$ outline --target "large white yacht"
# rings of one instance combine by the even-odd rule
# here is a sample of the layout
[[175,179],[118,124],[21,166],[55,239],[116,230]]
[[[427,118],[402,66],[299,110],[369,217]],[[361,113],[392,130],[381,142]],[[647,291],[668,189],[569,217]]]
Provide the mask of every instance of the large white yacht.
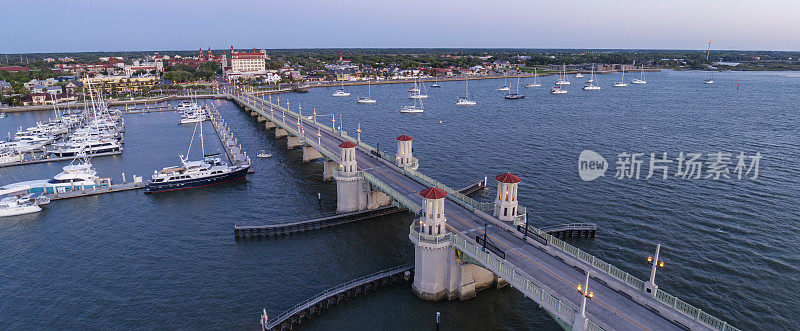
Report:
[[113,140],[102,140],[99,139],[95,140],[88,140],[76,142],[71,145],[67,145],[63,147],[58,147],[57,149],[49,150],[48,152],[59,157],[76,156],[83,153],[91,155],[92,154],[96,154],[113,152],[122,151],[122,147],[119,141]]
[[92,164],[88,162],[88,159],[84,158],[83,162],[76,164],[72,163],[63,167],[63,171],[55,176],[51,179],[26,181],[10,184],[0,187],[0,195],[7,194],[13,192],[26,191],[32,193],[42,192],[43,193],[52,193],[56,192],[61,193],[75,189],[88,188],[93,188],[98,186],[98,178],[94,169],[92,169]]

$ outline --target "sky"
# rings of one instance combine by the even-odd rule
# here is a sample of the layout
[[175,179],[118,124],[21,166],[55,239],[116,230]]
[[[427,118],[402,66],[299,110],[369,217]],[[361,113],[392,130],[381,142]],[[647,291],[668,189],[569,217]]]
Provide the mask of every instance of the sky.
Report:
[[422,0],[213,0],[138,0],[134,1],[54,0],[0,0],[0,53],[68,52],[146,50],[192,50],[200,48],[257,48],[261,49],[310,48],[573,48],[608,49],[705,49],[710,39],[713,49],[768,50],[800,50],[800,1],[684,0],[655,1],[641,0],[598,1],[570,0],[529,1]]

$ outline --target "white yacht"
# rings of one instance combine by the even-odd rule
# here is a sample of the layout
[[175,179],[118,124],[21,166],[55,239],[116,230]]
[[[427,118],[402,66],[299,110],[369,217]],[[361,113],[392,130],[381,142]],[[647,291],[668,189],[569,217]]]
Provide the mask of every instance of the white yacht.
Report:
[[534,80],[533,83],[529,83],[525,85],[526,88],[535,87],[541,87],[541,85],[538,81],[538,75],[537,70],[538,69],[534,68],[535,72],[534,76]]
[[20,153],[16,153],[12,151],[3,151],[5,152],[0,152],[0,164],[6,164],[18,162],[22,161],[24,159],[24,155]]
[[594,85],[595,80],[594,67],[592,64],[590,78],[587,82],[583,88],[585,90],[599,90],[601,89],[599,85]]
[[43,150],[46,144],[45,142],[25,142],[18,141],[14,142],[10,142],[6,143],[7,148],[14,152],[21,153],[29,152],[37,150]]
[[[424,107],[421,100],[419,99],[413,99],[415,100],[414,105],[410,106],[403,106],[399,111],[399,112],[404,113],[423,113],[424,111]],[[419,108],[417,105],[417,100],[419,100]]]
[[710,72],[709,77],[708,79],[703,82],[706,84],[712,84],[714,83],[713,76],[713,72],[714,71]]
[[342,87],[334,92],[332,95],[332,96],[337,97],[349,97],[350,95],[350,93],[349,92],[345,92],[344,87],[344,81],[342,81]]
[[461,106],[474,106],[477,104],[476,101],[472,100],[469,99],[468,88],[468,78],[466,78],[465,81],[465,97],[461,98],[459,98],[456,104],[456,105]]
[[640,74],[640,78],[634,79],[630,82],[633,84],[645,84],[647,83],[644,77],[644,75],[643,64],[641,67]]
[[376,100],[372,99],[371,96],[371,86],[368,81],[368,96],[366,97],[362,97],[358,98],[357,102],[360,103],[376,103]]
[[89,155],[122,151],[122,147],[119,141],[113,140],[88,140],[79,142],[52,150],[48,150],[49,153],[59,157],[77,156],[84,153]]
[[195,103],[188,100],[183,100],[176,108],[176,110],[181,111],[186,111],[186,110],[198,108],[198,105]]
[[563,66],[562,73],[560,76],[559,80],[554,84],[558,85],[570,85],[570,82],[566,80],[566,70],[565,63]]
[[86,188],[94,188],[98,186],[98,178],[96,175],[96,171],[92,169],[92,164],[85,158],[81,164],[75,164],[71,163],[63,167],[63,171],[52,178],[48,180],[37,180],[27,181],[10,184],[0,187],[0,195],[24,190],[31,193],[35,193],[39,192],[46,193],[52,193],[56,192],[61,193],[77,189]]
[[584,77],[581,72],[577,72],[574,76],[576,78],[582,78]]
[[625,84],[624,75],[625,71],[623,66],[622,68],[622,73],[621,80],[618,82],[614,83],[613,87],[625,87],[629,85],[626,82]]
[[201,108],[201,110],[184,114],[185,115],[182,115],[179,123],[182,124],[186,124],[199,123],[207,120],[208,118],[205,113],[204,109]]
[[30,193],[28,194],[10,195],[0,198],[0,217],[4,217],[21,215],[39,212],[43,209],[39,206],[49,203],[50,199],[40,193]]

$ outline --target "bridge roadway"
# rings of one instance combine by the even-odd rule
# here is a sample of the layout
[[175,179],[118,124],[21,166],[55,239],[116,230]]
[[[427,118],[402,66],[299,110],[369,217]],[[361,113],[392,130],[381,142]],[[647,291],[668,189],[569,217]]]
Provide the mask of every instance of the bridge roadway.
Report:
[[[582,297],[575,287],[585,281],[585,272],[576,269],[531,241],[522,241],[518,233],[504,230],[500,221],[495,219],[490,220],[448,199],[445,204],[448,229],[455,234],[475,245],[475,236],[483,234],[483,226],[489,222],[488,237],[506,253],[504,262],[512,265],[526,274],[526,278],[543,288],[549,289],[556,298],[571,305],[571,309],[579,313]],[[711,329],[686,315],[673,310],[670,319],[678,321],[682,326],[676,324],[654,311],[639,304],[629,295],[623,294],[594,279],[601,271],[578,260],[584,270],[591,270],[592,277],[589,283],[589,290],[594,292],[594,297],[587,302],[586,313],[589,321],[606,330],[671,330],[685,328],[696,330]],[[376,156],[361,146],[356,147],[358,166],[362,171],[372,175],[418,205],[422,205],[422,197],[417,193],[428,187],[404,175],[400,168],[383,159]],[[319,130],[321,147],[338,154],[339,144],[348,140],[337,133],[330,132],[325,129]],[[306,141],[318,142],[317,130],[312,121],[305,118],[303,123]],[[266,118],[270,118],[269,105],[265,100],[240,93],[238,99],[253,104],[258,103],[264,106]],[[636,299],[652,307],[667,306],[651,296],[639,295]],[[289,112],[285,112],[286,120],[285,125],[299,132],[297,124],[299,119]],[[274,112],[277,126],[283,126],[281,112],[277,108]],[[605,277],[606,281],[618,282],[615,287],[630,287],[611,277]],[[573,321],[565,321],[570,327]]]

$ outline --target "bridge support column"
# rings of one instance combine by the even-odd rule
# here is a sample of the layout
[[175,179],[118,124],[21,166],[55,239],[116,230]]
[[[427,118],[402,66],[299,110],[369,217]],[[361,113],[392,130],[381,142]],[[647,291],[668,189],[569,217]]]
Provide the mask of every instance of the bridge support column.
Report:
[[369,191],[368,198],[367,209],[375,209],[385,205],[387,205],[393,200],[388,195],[380,191]]
[[266,120],[266,118],[262,116],[259,115],[257,118],[257,121],[260,122],[265,122]]
[[332,161],[328,160],[323,163],[323,180],[331,180],[333,177],[333,173],[337,170],[338,166],[337,162]]
[[287,131],[285,129],[281,128],[277,128],[275,131],[275,137],[278,138],[282,138],[288,135]]
[[250,114],[252,117],[255,117],[259,115],[257,112],[253,111],[251,111]]
[[296,147],[301,146],[305,143],[303,142],[301,142],[299,137],[295,136],[292,135],[287,138],[287,149],[289,149],[290,150],[295,148]]
[[319,159],[323,157],[319,151],[318,151],[314,148],[310,146],[303,146],[303,163],[307,163],[315,159]]
[[265,128],[268,130],[272,129],[276,127],[276,125],[275,123],[271,121],[267,121],[265,124]]
[[418,163],[417,159],[413,157],[413,151],[412,144],[413,138],[404,134],[396,138],[398,145],[395,163],[399,168],[409,167],[415,171],[418,167]]
[[337,182],[337,212],[352,212],[366,209],[367,205],[367,199],[368,183],[364,177],[358,172],[355,151],[356,143],[347,141],[339,145],[341,152],[341,163],[335,171],[333,171],[333,176]]

